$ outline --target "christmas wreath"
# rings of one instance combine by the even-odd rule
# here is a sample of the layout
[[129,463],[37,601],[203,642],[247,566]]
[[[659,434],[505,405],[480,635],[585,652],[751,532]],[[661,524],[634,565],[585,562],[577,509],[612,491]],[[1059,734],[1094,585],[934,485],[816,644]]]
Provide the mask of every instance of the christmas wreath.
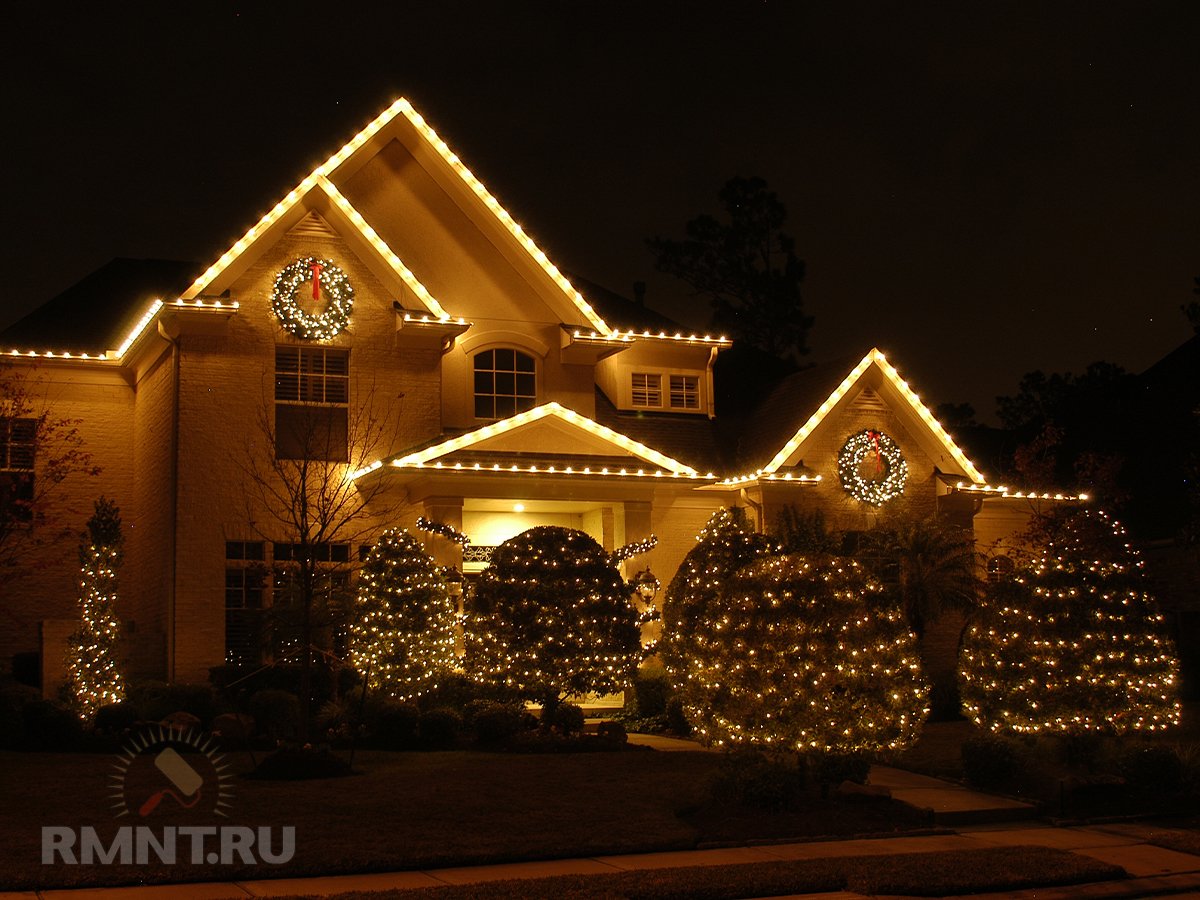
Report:
[[852,435],[846,442],[838,455],[838,470],[843,488],[855,499],[880,507],[888,501],[902,494],[908,476],[907,465],[899,446],[887,435],[879,431],[865,430]]
[[[346,325],[352,311],[354,292],[346,274],[329,260],[307,257],[298,259],[286,266],[277,274],[271,300],[273,309],[283,328],[300,339],[328,340],[337,335]],[[314,300],[327,299],[325,308],[318,316],[305,312],[296,302],[296,292],[307,280],[312,282],[312,296]]]

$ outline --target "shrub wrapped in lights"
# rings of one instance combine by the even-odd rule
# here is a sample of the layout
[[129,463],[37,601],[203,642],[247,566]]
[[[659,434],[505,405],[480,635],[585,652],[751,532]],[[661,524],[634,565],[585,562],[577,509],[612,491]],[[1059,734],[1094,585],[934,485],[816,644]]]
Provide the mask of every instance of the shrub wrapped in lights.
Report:
[[117,572],[122,560],[122,536],[119,509],[113,502],[102,497],[94,503],[94,513],[87,523],[87,534],[79,549],[81,572],[78,601],[80,618],[79,627],[69,636],[66,663],[66,690],[83,721],[91,722],[100,706],[119,702],[124,698],[125,688],[118,664],[118,647],[120,627],[115,608],[118,593]]
[[434,688],[456,666],[456,613],[439,568],[417,540],[405,530],[388,530],[375,543],[361,570],[351,633],[351,662],[357,670],[368,674],[368,687],[401,701],[412,701]]
[[998,733],[1078,735],[1162,730],[1179,724],[1178,661],[1156,603],[1145,582],[1141,561],[1130,547],[1122,527],[1102,512],[1080,511],[1042,523],[1041,549],[1007,581],[993,587],[965,632],[960,662],[961,690],[967,712],[976,724]]
[[474,592],[466,628],[467,669],[475,680],[510,687],[522,698],[544,703],[544,722],[552,722],[554,709],[565,695],[622,691],[630,681],[641,655],[637,616],[623,578],[603,548],[585,532],[554,526],[539,526],[498,545]]
[[668,586],[663,604],[662,619],[662,637],[657,645],[674,690],[685,695],[689,688],[693,663],[708,652],[697,644],[708,639],[708,628],[703,626],[722,614],[725,608],[725,587],[736,571],[774,551],[772,540],[749,527],[744,510],[735,507],[718,510],[709,520]]
[[853,560],[819,554],[766,557],[742,570],[727,583],[724,608],[698,625],[697,655],[685,697],[688,715],[702,741],[719,746],[754,746],[822,755],[901,749],[914,742],[927,715],[928,688],[922,676],[915,641],[899,605],[887,600],[879,583]]

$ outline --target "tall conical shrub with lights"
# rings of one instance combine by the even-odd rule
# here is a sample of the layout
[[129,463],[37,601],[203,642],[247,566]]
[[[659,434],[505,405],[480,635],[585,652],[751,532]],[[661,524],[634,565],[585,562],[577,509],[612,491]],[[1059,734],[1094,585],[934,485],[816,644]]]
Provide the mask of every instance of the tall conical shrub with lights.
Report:
[[961,692],[967,712],[978,725],[1000,733],[1074,735],[1162,730],[1179,724],[1178,661],[1156,603],[1145,582],[1141,560],[1129,546],[1123,528],[1102,512],[1083,511],[1045,522],[1041,536],[1042,548],[1006,582],[994,585],[964,635],[960,664]]
[[440,571],[419,541],[405,530],[386,530],[371,550],[362,567],[351,628],[351,662],[358,671],[366,674],[370,689],[404,701],[414,700],[429,691],[456,666],[456,613]]
[[641,657],[640,631],[629,588],[603,548],[585,532],[556,526],[539,526],[498,545],[476,587],[466,630],[467,665],[470,675],[481,682],[504,685],[527,699],[543,703],[548,714],[566,694],[620,692],[629,682]]
[[[690,550],[667,588],[662,611],[662,636],[658,646],[666,669],[676,691],[686,695],[692,682],[697,661],[711,655],[706,643],[711,639],[711,624],[722,616],[726,608],[725,592],[730,580],[737,571],[772,552],[775,546],[770,538],[753,530],[748,524],[744,509],[724,508],[714,513],[699,536],[697,544]],[[693,705],[703,705],[704,692],[698,682],[694,687]]]
[[816,754],[842,754],[903,748],[914,742],[926,717],[928,689],[921,672],[915,638],[898,603],[887,599],[880,584],[854,560],[818,554],[767,557],[738,572],[728,583],[722,609],[709,615],[697,628],[703,635],[685,698],[686,711],[700,740],[716,746],[752,746]]
[[119,666],[118,649],[120,626],[115,609],[118,593],[117,572],[122,560],[122,535],[119,508],[112,502],[102,497],[94,503],[94,513],[87,523],[87,533],[79,548],[81,571],[78,600],[80,621],[78,629],[70,635],[66,661],[66,688],[74,706],[83,720],[92,721],[99,707],[124,700],[125,688]]

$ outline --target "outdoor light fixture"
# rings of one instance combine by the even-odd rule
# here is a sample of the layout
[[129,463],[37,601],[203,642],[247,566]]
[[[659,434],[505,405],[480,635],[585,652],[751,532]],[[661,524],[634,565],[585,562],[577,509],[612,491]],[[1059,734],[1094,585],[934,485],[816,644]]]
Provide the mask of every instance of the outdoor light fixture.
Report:
[[631,582],[638,595],[647,606],[652,604],[661,586],[660,582],[648,567],[636,573]]

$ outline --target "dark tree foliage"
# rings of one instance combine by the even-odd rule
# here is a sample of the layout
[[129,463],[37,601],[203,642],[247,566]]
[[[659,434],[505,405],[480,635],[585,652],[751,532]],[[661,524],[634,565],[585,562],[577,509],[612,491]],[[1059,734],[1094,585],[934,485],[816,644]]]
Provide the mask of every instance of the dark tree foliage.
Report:
[[1129,429],[1114,425],[1134,414],[1138,403],[1136,379],[1116,364],[1095,361],[1082,374],[1031,372],[1022,377],[1017,395],[997,397],[997,412],[1006,428],[1012,432],[1017,443],[1006,477],[1028,488],[1086,490],[1103,497],[1108,505],[1118,505],[1128,497],[1128,457],[1136,450]]
[[1112,398],[1129,384],[1131,377],[1121,366],[1104,361],[1098,361],[1088,365],[1084,374],[1031,372],[1021,378],[1017,395],[997,397],[997,413],[1005,427],[1012,429],[1039,428],[1047,423],[1065,424],[1076,419],[1095,416],[1111,408]]
[[543,721],[549,723],[560,700],[568,694],[617,692],[629,684],[641,656],[640,630],[628,586],[604,549],[585,532],[556,526],[537,526],[497,546],[474,592],[466,628],[467,669],[476,680],[511,687],[523,698],[544,703]]
[[787,215],[785,206],[762,178],[734,177],[718,193],[726,220],[702,214],[686,223],[684,240],[655,237],[646,242],[656,259],[656,268],[688,283],[696,294],[708,298],[713,305],[713,326],[779,359],[792,360],[808,351],[805,340],[814,320],[805,314],[800,290],[806,268],[795,252],[795,239],[783,230]]
[[[1180,309],[1192,327],[1195,333],[1200,334],[1200,301],[1192,301],[1187,304],[1181,305]],[[1194,279],[1196,285],[1192,292],[1200,296],[1200,275]]]
[[837,554],[842,542],[840,535],[831,533],[827,527],[824,512],[820,509],[810,511],[802,510],[794,504],[788,504],[782,508],[777,519],[775,531],[783,553],[812,553]]

